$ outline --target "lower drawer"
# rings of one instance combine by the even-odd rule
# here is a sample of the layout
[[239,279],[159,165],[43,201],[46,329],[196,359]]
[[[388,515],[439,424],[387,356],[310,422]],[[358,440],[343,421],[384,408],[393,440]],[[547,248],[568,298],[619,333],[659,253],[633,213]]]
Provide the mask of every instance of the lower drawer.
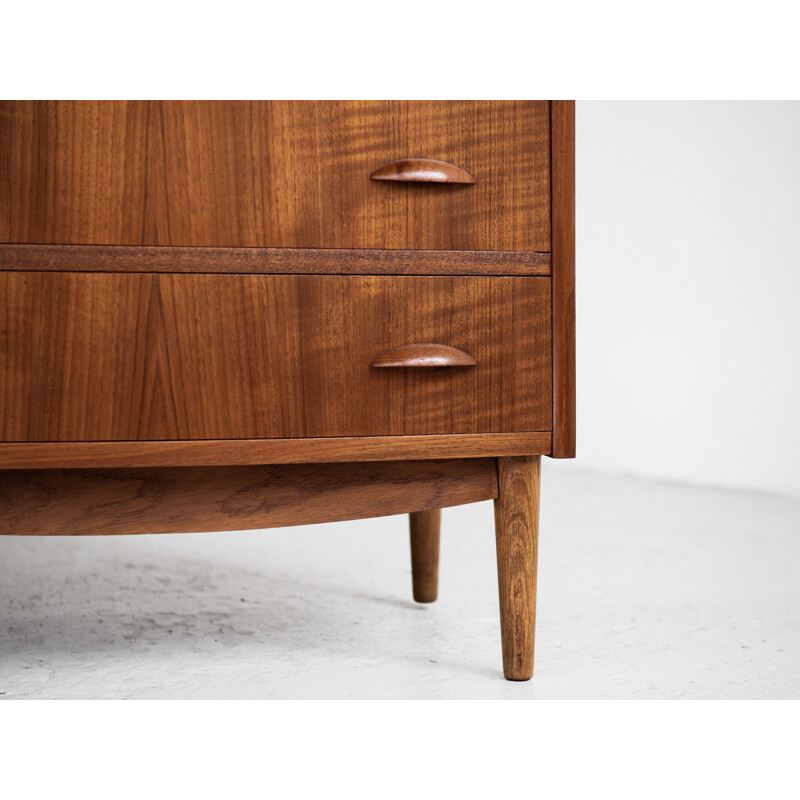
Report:
[[[551,429],[551,360],[550,279],[529,277],[430,277],[0,272],[0,440],[8,442],[284,438],[546,431]],[[384,351],[414,343],[433,343],[461,349],[475,358],[473,366],[377,367],[372,364]]]

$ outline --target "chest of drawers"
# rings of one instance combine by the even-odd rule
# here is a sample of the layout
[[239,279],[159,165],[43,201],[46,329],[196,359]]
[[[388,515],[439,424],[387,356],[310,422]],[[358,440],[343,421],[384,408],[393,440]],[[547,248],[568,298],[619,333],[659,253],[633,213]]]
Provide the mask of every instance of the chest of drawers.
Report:
[[24,101],[0,105],[0,534],[116,534],[259,528],[409,512],[414,598],[423,603],[436,599],[440,507],[494,498],[504,672],[512,680],[532,677],[540,458],[574,456],[574,105],[569,102]]

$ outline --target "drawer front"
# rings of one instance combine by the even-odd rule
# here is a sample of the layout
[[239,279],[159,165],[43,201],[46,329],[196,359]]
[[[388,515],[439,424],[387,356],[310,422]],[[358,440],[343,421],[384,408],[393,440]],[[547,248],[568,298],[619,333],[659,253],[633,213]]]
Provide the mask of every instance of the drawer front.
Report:
[[[532,251],[550,251],[550,105],[544,101],[426,101],[87,101],[83,102],[3,101],[0,108],[0,173],[0,242],[74,244]],[[448,165],[386,167],[377,177],[399,177],[405,180],[370,180],[371,175],[385,164],[401,159],[434,159]],[[475,183],[438,182],[438,178],[464,180],[463,169]]]
[[[551,366],[550,279],[529,277],[412,277],[0,272],[0,432],[2,441],[93,441],[321,437],[540,431],[551,430]],[[389,350],[414,343],[433,343],[463,350],[476,360],[473,366],[427,367],[376,367],[371,364]]]

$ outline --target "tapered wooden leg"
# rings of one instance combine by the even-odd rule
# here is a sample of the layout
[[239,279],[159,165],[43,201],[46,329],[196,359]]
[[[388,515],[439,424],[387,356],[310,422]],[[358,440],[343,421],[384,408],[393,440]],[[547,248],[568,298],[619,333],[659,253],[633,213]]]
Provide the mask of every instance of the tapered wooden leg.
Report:
[[410,533],[413,591],[414,600],[421,603],[429,603],[437,600],[440,526],[441,510],[413,512],[410,515]]
[[504,676],[510,680],[529,680],[533,672],[537,557],[540,478],[540,456],[506,457],[497,459],[499,495],[494,504]]

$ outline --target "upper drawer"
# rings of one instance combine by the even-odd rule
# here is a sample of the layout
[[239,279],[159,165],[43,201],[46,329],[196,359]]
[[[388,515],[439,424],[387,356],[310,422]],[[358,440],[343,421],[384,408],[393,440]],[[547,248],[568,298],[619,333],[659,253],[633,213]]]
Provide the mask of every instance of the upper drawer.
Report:
[[[209,275],[7,272],[0,275],[0,441],[164,440],[320,437],[544,431],[552,428],[550,278]],[[420,349],[452,355],[456,347],[475,358],[472,365],[416,367],[405,344],[431,343],[446,347]]]
[[[550,251],[550,103],[521,101],[2,101],[0,109],[0,242],[17,243],[327,248],[495,250]],[[388,162],[410,158],[445,161],[474,176],[475,183],[453,183],[370,180],[371,173]]]

